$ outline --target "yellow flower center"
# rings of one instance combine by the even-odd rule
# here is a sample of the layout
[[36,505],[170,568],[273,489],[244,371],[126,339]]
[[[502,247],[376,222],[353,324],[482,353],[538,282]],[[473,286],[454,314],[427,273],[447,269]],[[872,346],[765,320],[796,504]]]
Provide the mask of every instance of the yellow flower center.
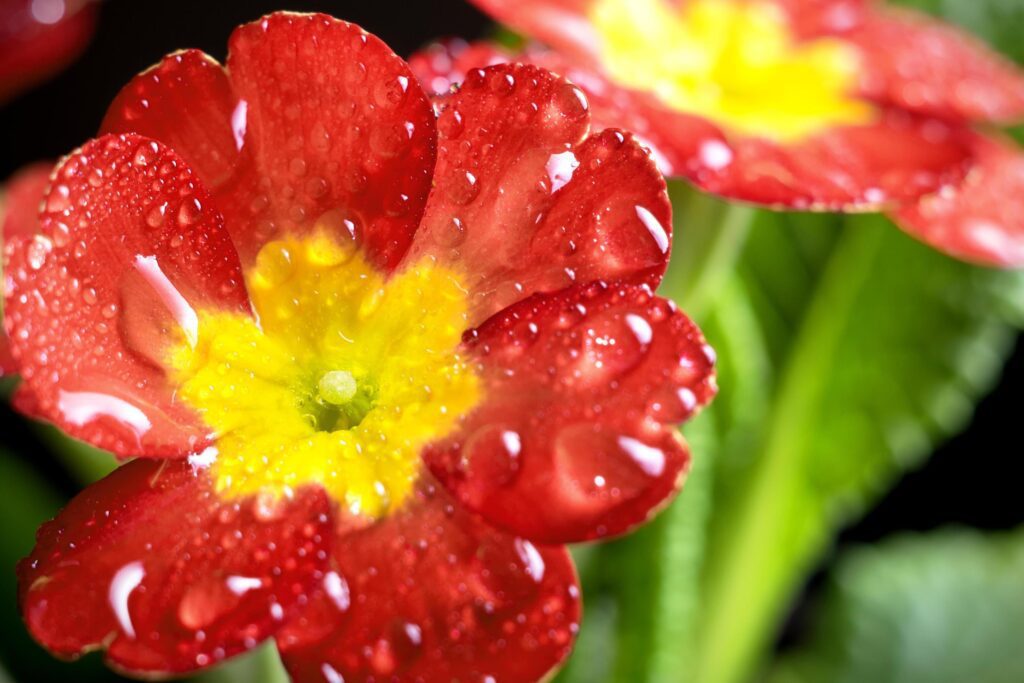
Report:
[[867,123],[872,119],[874,108],[853,96],[859,57],[854,48],[834,38],[797,42],[780,7],[755,0],[692,0],[675,9],[664,0],[600,0],[593,11],[592,21],[603,42],[603,64],[613,80],[632,88],[652,92],[670,107],[709,118],[734,132],[786,141],[799,139],[836,125]]
[[218,491],[227,496],[262,494],[284,495],[301,484],[317,483],[354,513],[377,518],[399,505],[409,495],[420,471],[420,451],[425,444],[446,434],[480,397],[477,375],[458,349],[466,323],[465,291],[455,273],[421,262],[386,280],[352,248],[343,247],[325,236],[271,242],[263,247],[246,278],[256,317],[201,310],[197,339],[176,344],[170,355],[179,398],[194,408],[215,433],[217,456],[211,466]]

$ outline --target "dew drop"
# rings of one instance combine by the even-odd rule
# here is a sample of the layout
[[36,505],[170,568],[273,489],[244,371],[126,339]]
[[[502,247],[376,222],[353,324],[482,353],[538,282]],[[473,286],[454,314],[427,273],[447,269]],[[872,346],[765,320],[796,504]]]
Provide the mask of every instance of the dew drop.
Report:
[[471,435],[464,445],[462,456],[466,473],[463,491],[472,505],[478,506],[484,503],[494,490],[512,484],[519,470],[522,442],[520,434],[513,430],[494,425],[490,425],[479,429]]
[[512,92],[515,86],[515,79],[511,74],[500,71],[496,71],[489,76],[488,85],[491,91],[500,95],[507,95]]
[[151,207],[147,212],[145,221],[150,228],[157,228],[164,224],[168,202],[162,202]]
[[237,606],[241,600],[241,596],[232,591],[224,578],[207,577],[200,580],[192,585],[183,596],[177,610],[178,619],[182,625],[191,630],[200,630],[212,624],[229,611]]
[[330,137],[329,133],[322,123],[315,123],[310,132],[310,143],[314,150],[321,152],[325,152],[329,150],[331,145]]
[[555,438],[555,468],[564,493],[579,506],[594,515],[638,496],[664,469],[664,453],[635,439],[619,436],[597,425],[579,424],[564,428]]
[[57,184],[52,190],[47,198],[46,207],[46,211],[55,213],[62,212],[70,208],[70,201],[69,199],[70,191],[67,185],[61,184]]
[[557,90],[554,96],[554,102],[559,111],[567,118],[573,120],[578,119],[587,113],[589,108],[589,104],[585,95],[581,89],[569,83],[563,83]]
[[442,221],[434,232],[434,239],[436,243],[442,246],[452,248],[459,246],[465,239],[466,235],[465,226],[462,220],[457,217],[453,217],[448,221]]
[[464,129],[464,123],[462,115],[456,108],[449,106],[440,115],[438,119],[438,128],[442,136],[448,139],[456,139],[461,135]]
[[479,194],[480,189],[476,176],[471,172],[462,168],[457,168],[449,177],[447,184],[447,193],[450,200],[454,203],[461,205],[466,205],[472,202]]
[[28,263],[31,269],[38,270],[45,264],[46,259],[52,248],[53,244],[51,240],[41,235],[36,235],[28,245],[26,254]]
[[370,146],[375,153],[385,158],[394,158],[408,149],[411,143],[411,134],[412,130],[401,124],[375,126],[370,135]]
[[374,88],[374,98],[376,103],[381,107],[387,109],[392,109],[400,105],[405,98],[409,84],[409,78],[403,75],[400,75],[394,78],[379,80]]
[[202,210],[202,206],[199,200],[193,196],[184,200],[180,206],[177,215],[177,222],[182,227],[189,227],[199,220]]
[[147,166],[156,156],[159,149],[156,142],[150,142],[141,144],[135,151],[133,158],[133,164],[139,166]]

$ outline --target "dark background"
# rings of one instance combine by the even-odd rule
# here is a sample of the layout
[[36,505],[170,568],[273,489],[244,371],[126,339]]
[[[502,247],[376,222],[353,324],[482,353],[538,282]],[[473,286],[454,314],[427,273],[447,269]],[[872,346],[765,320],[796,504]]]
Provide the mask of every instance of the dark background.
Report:
[[[314,2],[230,0],[181,0],[171,1],[108,0],[102,7],[98,31],[84,55],[66,71],[0,109],[0,178],[6,178],[22,165],[40,159],[57,159],[94,135],[109,102],[132,76],[159,60],[164,54],[183,47],[198,47],[223,61],[231,29],[273,10],[322,11],[359,24],[405,57],[433,38],[454,34],[469,39],[484,37],[493,27],[488,19],[464,1],[450,0],[419,2],[396,0]],[[1016,527],[1022,520],[1017,460],[1022,450],[1016,432],[1024,405],[1024,347],[1020,341],[996,391],[981,403],[971,427],[940,449],[925,467],[905,477],[865,519],[842,534],[841,543],[869,542],[900,530],[925,530],[954,523],[989,529]],[[31,460],[30,464],[71,496],[79,487],[49,456],[36,435],[4,405],[0,410],[4,428],[3,445]]]

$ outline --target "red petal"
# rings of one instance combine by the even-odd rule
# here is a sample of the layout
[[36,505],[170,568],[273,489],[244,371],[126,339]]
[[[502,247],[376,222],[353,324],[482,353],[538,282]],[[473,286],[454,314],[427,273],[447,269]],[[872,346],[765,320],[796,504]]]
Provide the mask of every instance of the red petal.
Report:
[[895,212],[894,218],[906,231],[925,242],[955,257],[987,265],[1017,267],[1024,266],[1024,155],[1019,147],[1011,141],[995,140],[978,135],[974,139],[975,163],[962,183],[926,197]]
[[785,145],[761,138],[708,138],[700,144],[697,155],[688,161],[684,174],[700,188],[725,197],[777,207],[841,211],[866,210],[913,199],[947,184],[959,181],[970,162],[970,150],[962,129],[933,120],[922,120],[901,112],[882,113],[880,120],[872,124],[836,128],[791,145]]
[[228,503],[213,493],[208,474],[183,461],[138,460],[123,466],[75,498],[56,518],[40,529],[35,550],[18,567],[21,610],[32,636],[55,654],[70,658],[100,647],[107,649],[107,658],[115,667],[142,674],[191,671],[248,649],[277,631],[284,617],[293,613],[323,566],[331,538],[328,499],[320,489],[304,489],[287,503],[247,499]]
[[885,103],[940,118],[1011,122],[1024,118],[1024,73],[1015,65],[966,32],[916,13],[905,11],[875,12],[859,29],[845,37],[862,48],[863,70],[862,91],[867,96]]
[[57,3],[42,3],[31,0],[4,0],[0,5],[0,104],[27,87],[55,73],[72,61],[82,50],[93,34],[97,11],[89,0],[67,0]]
[[549,45],[573,61],[592,66],[600,63],[601,38],[592,25],[589,15],[597,0],[470,0],[476,5],[502,23],[529,37]]
[[39,212],[44,193],[49,184],[49,179],[54,167],[51,162],[37,162],[21,169],[8,180],[0,195],[0,223],[4,240],[20,236],[33,236],[39,229]]
[[425,87],[437,94],[446,93],[452,85],[462,82],[471,70],[508,62],[526,62],[563,75],[584,90],[589,101],[593,128],[598,130],[611,127],[631,131],[644,146],[649,148],[658,167],[665,175],[678,175],[675,170],[685,168],[690,160],[696,157],[704,141],[721,137],[721,131],[703,119],[667,109],[651,96],[618,87],[594,71],[574,64],[557,52],[534,48],[512,56],[496,44],[483,42],[469,44],[455,40],[433,44],[411,57],[410,64]]
[[[650,95],[618,87],[596,72],[573,64],[552,51],[531,51],[514,57],[563,74],[587,93],[595,126],[612,126],[634,131],[645,145],[649,145],[662,173],[685,177],[702,189],[733,199],[782,207],[842,210],[862,210],[917,197],[961,178],[971,153],[959,130],[934,120],[923,120],[895,112],[884,114],[878,122],[863,126],[838,128],[790,146],[763,139],[729,137],[708,120],[666,108]],[[480,63],[490,63],[502,57],[500,50],[479,43],[468,47],[457,43],[444,47],[434,47],[413,59],[422,80],[429,82],[455,81]]]
[[788,14],[790,26],[796,36],[806,39],[842,33],[860,25],[866,18],[870,10],[870,0],[770,0]]
[[579,591],[571,559],[563,548],[549,548],[501,534],[458,507],[440,488],[425,484],[403,510],[364,530],[343,536],[336,542],[332,570],[324,576],[323,588],[300,619],[278,636],[278,645],[293,681],[538,681],[569,654],[580,615]]
[[524,537],[545,542],[573,542],[621,533],[645,520],[676,491],[689,460],[688,450],[674,428],[714,395],[713,355],[697,328],[671,302],[652,296],[647,286],[596,283],[526,300],[489,320],[469,337],[468,348],[481,364],[486,398],[455,436],[428,448],[424,457],[436,475],[466,504],[497,526]]
[[[50,163],[38,162],[20,170],[7,181],[0,194],[0,244],[16,238],[34,235],[39,229],[38,212],[54,166]],[[17,366],[11,353],[5,332],[0,329],[0,377],[17,371]]]
[[278,13],[237,29],[231,38],[228,64],[237,97],[246,103],[244,144],[237,176],[223,189],[228,223],[244,260],[252,256],[268,237],[283,231],[306,230],[319,226],[359,240],[368,254],[382,269],[389,270],[401,259],[422,216],[434,164],[436,136],[434,115],[425,94],[415,82],[409,67],[381,41],[358,27],[323,15]]
[[646,274],[653,285],[659,281],[667,262],[671,235],[671,212],[664,181],[645,151],[627,135],[610,129],[588,137],[589,122],[588,105],[581,91],[557,76],[531,66],[505,64],[470,73],[460,89],[442,104],[438,122],[440,138],[435,187],[408,261],[413,262],[428,255],[464,275],[472,299],[471,324],[478,323],[495,312],[535,292],[560,290],[574,282]]
[[138,136],[107,136],[91,142],[59,164],[41,216],[41,234],[22,242],[11,255],[7,276],[6,325],[24,380],[38,397],[40,412],[70,434],[121,455],[184,455],[202,447],[206,431],[192,412],[175,400],[162,368],[166,344],[196,332],[195,307],[220,307],[241,311],[250,310],[238,261],[219,215],[209,208],[209,196],[184,163],[165,146]]
[[189,165],[207,188],[212,189],[224,182],[233,170],[238,156],[235,134],[232,128],[232,115],[238,106],[225,70],[212,58],[199,50],[187,50],[166,56],[161,62],[137,76],[125,86],[112,103],[103,122],[101,133],[136,133],[159,141],[171,148]]
[[[592,66],[600,61],[602,42],[600,34],[593,28],[590,16],[598,0],[471,0],[474,4],[495,18],[529,37],[540,41],[575,60]],[[847,30],[862,22],[869,4],[866,0],[767,0],[777,5],[788,14],[792,30],[801,38],[811,38]],[[674,0],[671,4],[685,4],[679,0]]]

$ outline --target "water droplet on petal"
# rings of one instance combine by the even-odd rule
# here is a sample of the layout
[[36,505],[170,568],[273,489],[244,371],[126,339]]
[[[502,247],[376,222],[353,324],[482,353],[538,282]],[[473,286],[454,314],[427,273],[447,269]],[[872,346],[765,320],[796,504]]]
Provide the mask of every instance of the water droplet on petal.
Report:
[[152,206],[146,213],[146,222],[149,227],[154,228],[160,227],[164,222],[166,213],[168,206],[168,202],[162,202]]
[[177,215],[178,224],[182,227],[187,227],[193,225],[200,217],[202,210],[202,206],[198,199],[194,197],[190,197],[185,199],[179,208]]
[[448,178],[446,185],[447,193],[450,200],[454,203],[461,205],[466,205],[473,201],[479,194],[480,189],[476,176],[471,172],[465,169],[457,168]]
[[480,506],[493,493],[494,489],[507,486],[513,482],[520,468],[520,455],[523,447],[520,433],[493,424],[479,429],[468,438],[463,448],[462,455],[466,476],[463,492],[468,498],[471,505]]
[[597,425],[581,424],[564,428],[555,439],[555,468],[562,486],[563,493],[583,512],[590,514],[600,514],[605,510],[638,496],[664,468],[664,453],[635,439],[618,435]]
[[464,129],[464,122],[461,113],[453,107],[449,106],[440,115],[438,119],[438,128],[442,136],[448,139],[456,139],[461,135]]
[[583,116],[589,110],[589,104],[586,96],[581,89],[572,84],[566,83],[558,87],[554,97],[554,103],[562,114],[567,118],[575,120]]

